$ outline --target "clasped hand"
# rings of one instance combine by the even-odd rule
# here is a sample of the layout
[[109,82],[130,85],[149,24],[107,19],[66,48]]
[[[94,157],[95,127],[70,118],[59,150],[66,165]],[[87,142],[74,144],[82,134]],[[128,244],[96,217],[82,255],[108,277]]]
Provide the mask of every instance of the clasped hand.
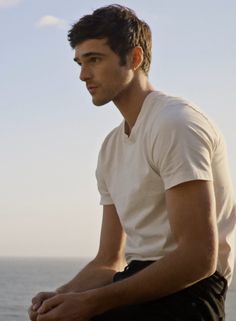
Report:
[[95,314],[95,310],[89,292],[77,293],[69,293],[59,294],[55,292],[42,292],[36,295],[32,300],[32,304],[28,311],[29,315],[31,321],[89,321]]

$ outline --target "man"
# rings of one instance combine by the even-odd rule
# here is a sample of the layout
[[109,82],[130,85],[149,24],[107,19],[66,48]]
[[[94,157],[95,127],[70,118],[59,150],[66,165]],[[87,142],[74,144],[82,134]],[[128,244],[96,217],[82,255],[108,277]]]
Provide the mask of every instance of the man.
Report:
[[[84,81],[95,105],[100,106],[112,101],[124,117],[124,121],[108,135],[103,144],[99,156],[96,174],[103,207],[103,218],[99,251],[96,257],[72,280],[53,292],[42,292],[34,297],[29,312],[32,321],[89,321],[132,321],[137,320],[174,321],[209,321],[224,320],[224,303],[227,285],[231,281],[233,265],[233,237],[235,226],[235,204],[229,175],[224,142],[221,133],[200,110],[183,99],[172,97],[155,90],[148,80],[148,74],[151,58],[151,33],[147,24],[139,19],[131,9],[117,5],[112,5],[95,10],[93,14],[82,17],[69,32],[69,41],[75,52],[75,61],[81,66],[80,79]],[[124,268],[124,253],[128,264],[123,272],[119,272]]]

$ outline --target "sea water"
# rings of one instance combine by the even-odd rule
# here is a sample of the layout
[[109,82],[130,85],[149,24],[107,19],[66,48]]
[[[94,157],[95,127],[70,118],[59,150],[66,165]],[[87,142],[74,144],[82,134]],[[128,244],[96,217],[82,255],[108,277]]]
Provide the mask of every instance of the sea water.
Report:
[[[29,320],[27,312],[28,307],[31,305],[31,298],[37,293],[41,291],[51,291],[70,280],[74,276],[78,273],[81,268],[90,260],[87,258],[0,258],[0,321],[25,321]],[[235,277],[229,289],[226,304],[226,321],[236,321],[236,277]]]

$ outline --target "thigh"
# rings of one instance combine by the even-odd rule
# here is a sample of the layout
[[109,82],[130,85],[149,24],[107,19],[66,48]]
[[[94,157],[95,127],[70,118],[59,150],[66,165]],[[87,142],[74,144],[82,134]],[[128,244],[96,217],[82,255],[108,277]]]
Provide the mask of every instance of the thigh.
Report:
[[[186,289],[161,299],[142,304],[127,306],[112,310],[94,318],[90,321],[224,321],[224,308],[225,294],[227,290],[227,282],[216,272],[213,276],[201,281]],[[118,279],[122,279],[123,273],[118,273]],[[130,271],[128,270],[126,274]]]
[[202,317],[202,313],[198,307],[190,301],[187,302],[183,300],[171,300],[171,302],[168,300],[158,300],[144,304],[134,305],[112,310],[105,313],[92,319],[91,321],[213,321],[213,320]]
[[92,319],[91,321],[224,321],[224,316],[223,309],[218,307],[223,306],[223,302],[220,302],[212,304],[207,300],[195,296],[189,295],[183,291],[182,293],[178,293],[159,300],[154,301],[143,304],[134,305],[123,307],[109,311]]

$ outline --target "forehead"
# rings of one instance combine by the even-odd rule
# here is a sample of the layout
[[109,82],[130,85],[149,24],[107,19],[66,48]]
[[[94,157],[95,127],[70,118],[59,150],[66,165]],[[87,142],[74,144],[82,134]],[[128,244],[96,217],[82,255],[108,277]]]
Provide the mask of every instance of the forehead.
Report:
[[88,39],[90,40],[86,40],[79,44],[75,46],[75,58],[80,59],[84,56],[88,55],[87,54],[92,52],[104,54],[105,55],[113,52],[108,45],[106,39]]

